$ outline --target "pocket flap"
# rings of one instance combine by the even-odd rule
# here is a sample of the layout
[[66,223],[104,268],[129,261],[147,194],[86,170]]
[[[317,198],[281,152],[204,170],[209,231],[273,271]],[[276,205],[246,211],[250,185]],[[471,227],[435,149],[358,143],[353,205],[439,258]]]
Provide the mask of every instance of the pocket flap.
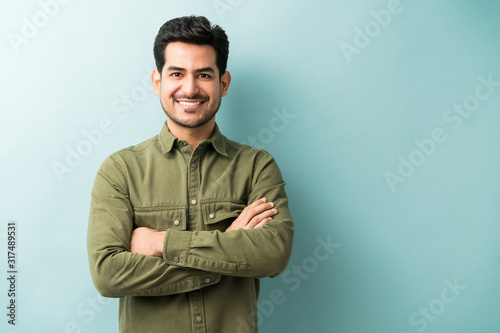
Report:
[[187,220],[186,210],[185,206],[177,206],[173,207],[143,207],[135,208],[134,213],[134,225],[137,227],[146,227],[160,231],[164,231],[170,229],[186,230]]
[[207,201],[201,202],[202,206],[203,220],[206,225],[217,223],[230,218],[234,219],[239,216],[239,215],[246,206],[245,204],[238,201],[230,200],[222,200],[220,201]]

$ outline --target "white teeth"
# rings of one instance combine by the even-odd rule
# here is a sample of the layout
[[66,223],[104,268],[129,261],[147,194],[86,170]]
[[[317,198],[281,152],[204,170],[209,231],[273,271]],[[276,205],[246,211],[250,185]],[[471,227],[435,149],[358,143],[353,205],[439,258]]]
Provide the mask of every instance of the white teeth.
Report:
[[195,106],[200,104],[203,102],[191,102],[179,101],[178,100],[179,104],[186,106]]

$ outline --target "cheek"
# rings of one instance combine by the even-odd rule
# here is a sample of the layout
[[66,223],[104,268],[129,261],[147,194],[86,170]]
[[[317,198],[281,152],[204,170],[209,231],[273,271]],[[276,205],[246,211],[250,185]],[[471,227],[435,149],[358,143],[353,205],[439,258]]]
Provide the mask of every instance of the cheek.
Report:
[[211,99],[213,100],[217,100],[221,94],[221,88],[218,86],[210,86],[212,87],[207,87],[207,89],[205,89],[205,93],[210,96]]
[[160,95],[161,99],[166,101],[171,99],[173,94],[175,91],[173,90],[169,87],[162,87],[162,89],[160,91]]

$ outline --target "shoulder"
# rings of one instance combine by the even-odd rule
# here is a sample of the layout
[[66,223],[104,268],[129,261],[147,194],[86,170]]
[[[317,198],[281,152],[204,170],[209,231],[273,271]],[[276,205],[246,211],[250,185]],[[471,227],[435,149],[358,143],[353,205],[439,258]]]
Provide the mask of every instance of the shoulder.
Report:
[[128,164],[132,163],[134,164],[139,163],[146,160],[151,157],[161,153],[161,148],[159,144],[159,139],[158,135],[157,135],[138,144],[121,149],[111,154],[106,158],[101,166],[101,170],[109,168],[114,168],[118,167],[122,169]]
[[242,155],[248,158],[252,157],[258,160],[265,157],[272,158],[271,154],[265,150],[260,148],[253,148],[247,144],[242,144],[235,141],[231,140],[224,136],[223,136],[226,146],[226,150],[229,155],[235,154]]
[[144,141],[138,144],[124,148],[112,154],[111,156],[116,155],[129,155],[140,154],[145,152],[149,150],[158,148],[159,142],[159,136],[157,135]]
[[282,178],[280,170],[272,154],[261,148],[253,148],[247,144],[243,144],[224,138],[226,145],[226,150],[228,157],[236,163],[239,163],[251,168],[254,177],[259,178],[261,174],[269,174],[277,179],[281,179]]

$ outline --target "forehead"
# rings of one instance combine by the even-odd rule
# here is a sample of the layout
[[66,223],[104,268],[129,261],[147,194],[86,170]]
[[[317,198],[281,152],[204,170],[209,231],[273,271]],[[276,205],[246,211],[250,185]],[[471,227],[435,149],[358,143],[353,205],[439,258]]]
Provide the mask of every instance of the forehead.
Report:
[[184,68],[187,70],[208,67],[213,67],[216,71],[216,53],[214,48],[209,45],[198,45],[179,42],[172,42],[167,45],[165,52],[165,67],[174,66]]

